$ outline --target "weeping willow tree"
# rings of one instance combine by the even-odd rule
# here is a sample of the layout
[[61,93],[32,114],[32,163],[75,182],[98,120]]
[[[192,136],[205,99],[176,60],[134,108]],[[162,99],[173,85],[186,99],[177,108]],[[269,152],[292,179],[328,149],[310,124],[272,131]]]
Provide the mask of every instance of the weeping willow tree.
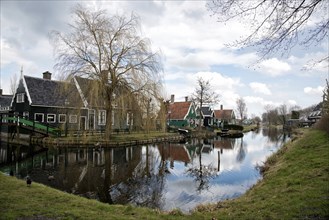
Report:
[[[77,77],[93,80],[94,82],[88,92],[88,97],[94,101],[89,101],[89,105],[97,106],[106,110],[106,134],[109,138],[112,128],[112,120],[114,107],[119,111],[122,110],[119,115],[125,115],[130,107],[137,103],[143,103],[144,97],[150,99],[161,90],[161,62],[159,52],[152,52],[150,41],[146,38],[142,37],[140,32],[140,20],[134,13],[129,16],[109,15],[105,10],[91,11],[78,4],[72,11],[73,16],[73,20],[69,25],[71,31],[65,34],[54,30],[51,34],[51,40],[53,44],[57,62],[55,66],[56,70],[64,74],[70,79]],[[136,108],[129,111],[142,111]],[[143,100],[137,100],[137,97],[143,97]]]

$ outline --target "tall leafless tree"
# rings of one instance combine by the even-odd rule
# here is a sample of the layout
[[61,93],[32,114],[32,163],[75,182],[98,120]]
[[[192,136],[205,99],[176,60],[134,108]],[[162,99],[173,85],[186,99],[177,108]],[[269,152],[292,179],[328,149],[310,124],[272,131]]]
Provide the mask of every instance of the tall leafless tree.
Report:
[[193,100],[199,108],[199,130],[201,130],[202,118],[202,110],[201,108],[206,105],[208,106],[213,104],[217,104],[219,101],[219,95],[213,91],[213,90],[209,81],[204,79],[200,77],[197,80],[197,86],[195,89],[194,93],[192,94],[192,98]]
[[119,91],[123,89],[133,97],[143,97],[150,98],[160,90],[161,80],[161,62],[159,52],[152,52],[150,41],[148,39],[141,36],[140,25],[140,20],[134,13],[129,16],[109,15],[106,10],[91,11],[78,4],[73,10],[73,22],[70,23],[70,32],[66,33],[61,33],[55,30],[51,34],[51,39],[54,46],[57,60],[55,67],[59,72],[64,73],[70,78],[77,76],[81,76],[90,79],[95,80],[97,84],[94,97],[103,101],[106,109],[106,132],[109,137],[112,127],[112,115],[113,105],[118,99],[122,99]]
[[236,100],[237,108],[238,115],[240,116],[241,122],[247,115],[247,107],[244,99],[242,98],[243,97],[239,98]]
[[10,79],[10,92],[11,94],[15,94],[18,84],[18,78],[16,73],[12,75]]
[[[307,47],[319,44],[328,40],[329,20],[329,5],[327,0],[255,0],[251,1],[239,0],[213,0],[207,4],[207,8],[217,17],[219,22],[226,22],[234,19],[238,19],[245,24],[250,24],[251,33],[243,37],[239,40],[233,43],[234,45],[247,46],[257,46],[263,59],[281,50],[282,54],[288,54],[291,49],[298,44]],[[329,56],[327,55],[317,62],[329,61]]]

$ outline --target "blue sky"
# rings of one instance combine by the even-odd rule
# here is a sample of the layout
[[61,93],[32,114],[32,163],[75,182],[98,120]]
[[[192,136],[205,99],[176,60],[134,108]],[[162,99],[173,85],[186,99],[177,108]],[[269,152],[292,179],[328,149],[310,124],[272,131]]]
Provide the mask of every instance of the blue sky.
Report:
[[[140,16],[143,36],[151,39],[153,51],[161,51],[163,59],[165,91],[164,95],[168,100],[171,94],[175,94],[175,101],[184,100],[184,96],[190,96],[195,89],[198,76],[209,80],[214,91],[220,94],[220,103],[213,108],[218,108],[222,104],[225,108],[236,109],[236,99],[242,97],[246,100],[249,115],[261,115],[266,105],[280,106],[280,104],[297,105],[303,108],[321,102],[325,80],[329,75],[328,64],[322,63],[308,71],[302,70],[310,60],[328,56],[328,39],[315,47],[309,48],[296,48],[289,54],[283,57],[274,56],[255,64],[259,57],[257,53],[251,49],[237,48],[227,48],[225,45],[248,33],[248,25],[233,21],[226,24],[218,23],[215,17],[207,10],[205,1],[83,1],[82,4],[93,9],[107,9],[110,13],[129,14],[133,12]],[[15,74],[19,77],[22,66],[24,75],[42,77],[42,72],[49,71],[53,73],[54,78],[59,77],[60,73],[56,72],[53,67],[55,63],[53,52],[48,35],[50,31],[55,30],[66,32],[71,17],[70,12],[72,6],[78,2],[72,1],[1,1],[1,24],[0,28],[1,46],[1,87],[5,93],[10,93],[10,80]]]

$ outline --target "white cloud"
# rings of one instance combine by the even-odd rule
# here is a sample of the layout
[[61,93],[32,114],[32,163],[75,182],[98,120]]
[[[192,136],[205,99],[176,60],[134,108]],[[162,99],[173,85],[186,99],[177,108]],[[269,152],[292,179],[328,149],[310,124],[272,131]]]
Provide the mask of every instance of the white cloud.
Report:
[[272,94],[270,90],[267,86],[266,84],[255,82],[250,83],[249,85],[251,88],[255,93],[259,93],[267,95],[271,95]]
[[276,58],[272,58],[261,62],[259,71],[263,73],[274,77],[282,75],[291,70],[291,66],[286,62],[281,61]]
[[319,86],[315,88],[309,87],[305,87],[304,89],[304,93],[310,95],[322,95],[323,93],[324,87],[320,86]]

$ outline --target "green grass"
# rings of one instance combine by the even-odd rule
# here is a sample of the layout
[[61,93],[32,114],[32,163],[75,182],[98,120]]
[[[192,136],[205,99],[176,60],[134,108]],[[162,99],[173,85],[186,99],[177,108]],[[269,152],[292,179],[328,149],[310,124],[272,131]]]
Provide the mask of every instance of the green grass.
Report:
[[37,219],[47,218],[54,219],[213,219],[329,219],[329,136],[323,132],[315,130],[304,131],[301,137],[286,145],[268,159],[264,169],[264,178],[244,195],[239,198],[218,203],[200,206],[190,215],[184,215],[177,210],[167,213],[149,209],[130,206],[110,205],[72,195],[35,183],[31,187],[27,187],[24,181],[0,174],[0,219],[15,219],[23,217],[33,217]]
[[266,164],[267,168],[264,174],[264,179],[256,185],[244,195],[237,199],[220,203],[213,205],[199,207],[199,211],[198,215],[209,216],[218,216],[219,219],[329,219],[329,136],[323,132],[314,130],[305,132],[301,138],[293,142],[286,145],[275,154],[268,159]]

